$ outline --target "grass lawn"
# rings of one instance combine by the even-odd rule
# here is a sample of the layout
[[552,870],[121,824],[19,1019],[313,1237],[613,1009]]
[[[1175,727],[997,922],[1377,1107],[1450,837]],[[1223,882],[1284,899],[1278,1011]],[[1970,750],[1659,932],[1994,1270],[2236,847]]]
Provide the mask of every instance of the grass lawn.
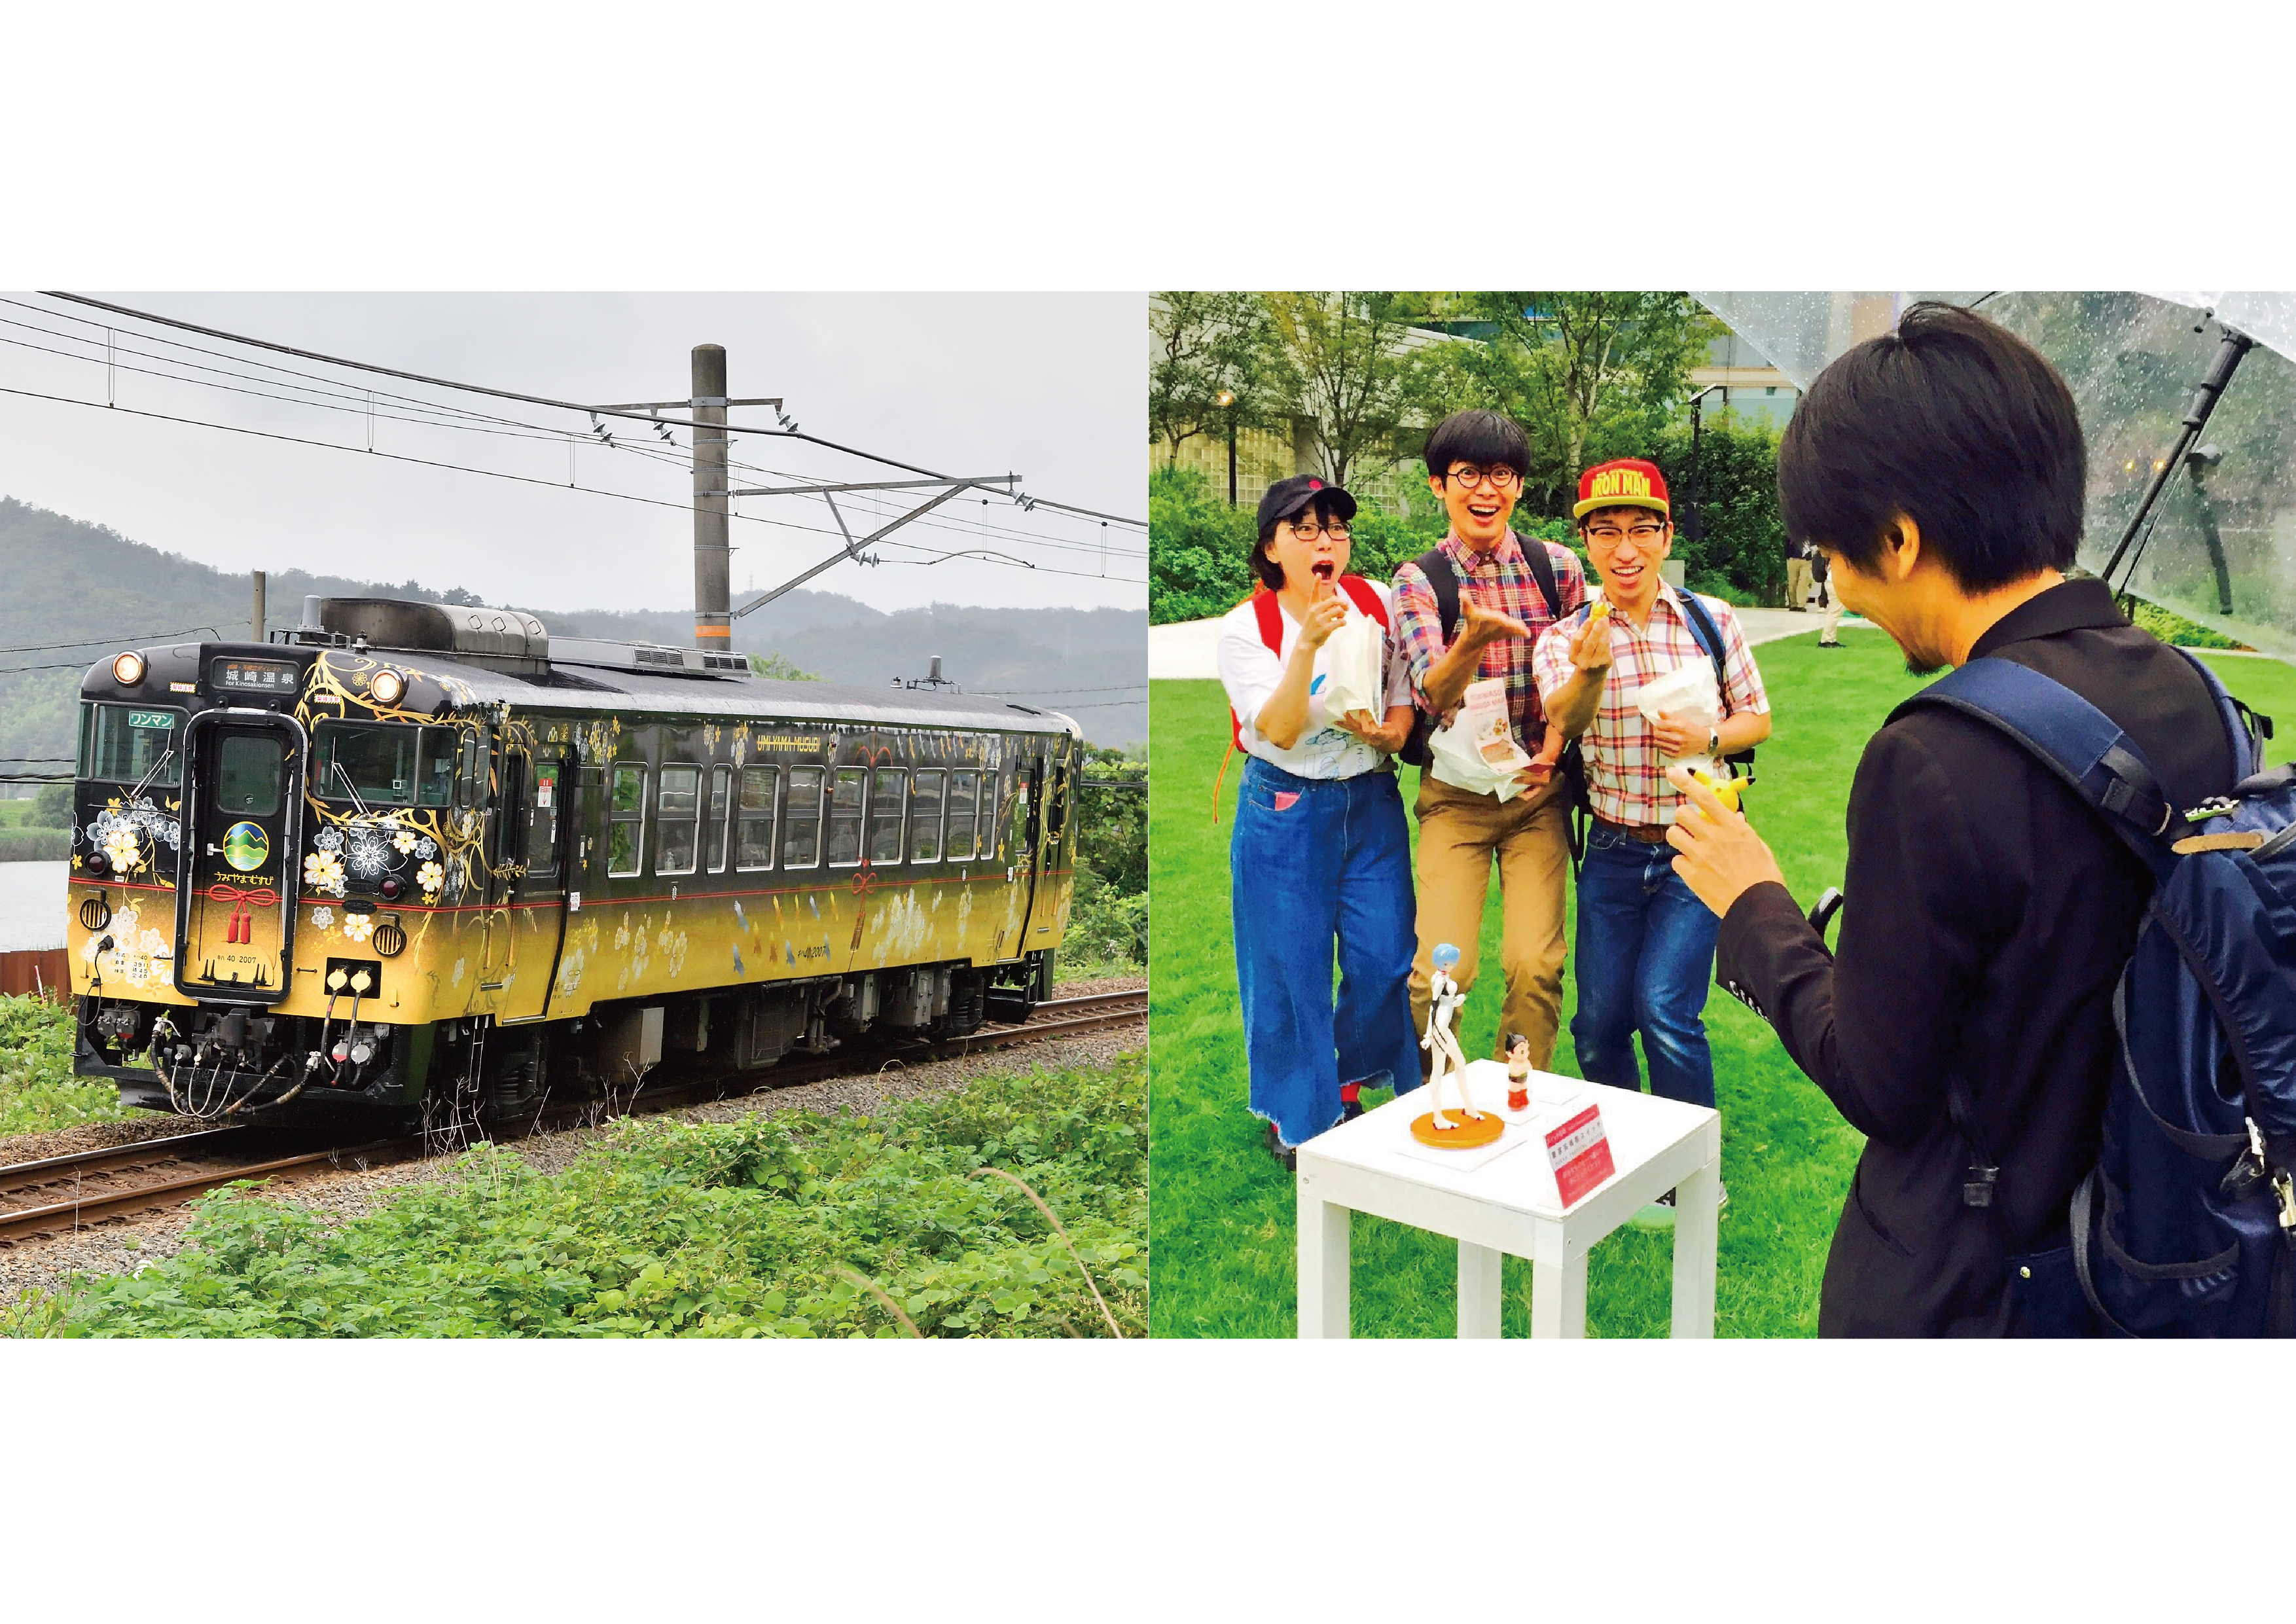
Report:
[[[1227,741],[1225,699],[1216,681],[1152,684],[1151,890],[1158,915],[1151,952],[1152,1325],[1157,1336],[1292,1336],[1296,1327],[1292,1182],[1264,1151],[1262,1123],[1250,1113],[1234,969],[1227,854],[1239,769],[1231,763],[1218,825],[1211,822],[1211,786]],[[1717,1308],[1718,1335],[1813,1335],[1825,1251],[1862,1141],[1790,1061],[1767,1025],[1712,988],[1705,1013],[1715,1055],[1730,1208],[1723,1214]],[[1840,653],[1818,652],[1815,632],[1757,648],[1777,728],[1761,751],[1747,805],[1805,906],[1843,873],[1843,817],[1852,774],[1866,742],[1898,701],[1921,685],[1882,634],[1857,628]],[[1451,1336],[1456,1324],[1456,1246],[1439,1238],[1359,1214],[1353,1221],[1353,1328],[1356,1335]],[[1590,1254],[1587,1330],[1595,1336],[1665,1335],[1669,1322],[1671,1236],[1620,1230]],[[2210,660],[2235,694],[2285,724],[2271,758],[2296,755],[2296,668],[2270,660],[2218,655]],[[1481,961],[1494,969],[1464,1008],[1462,1044],[1470,1057],[1488,1054],[1498,1014],[1498,908],[1487,907]],[[1528,1334],[1529,1264],[1507,1259],[1505,1333]],[[1567,968],[1556,1071],[1577,1072],[1569,1029],[1576,976]],[[1406,808],[1415,793],[1416,772],[1402,769]]]

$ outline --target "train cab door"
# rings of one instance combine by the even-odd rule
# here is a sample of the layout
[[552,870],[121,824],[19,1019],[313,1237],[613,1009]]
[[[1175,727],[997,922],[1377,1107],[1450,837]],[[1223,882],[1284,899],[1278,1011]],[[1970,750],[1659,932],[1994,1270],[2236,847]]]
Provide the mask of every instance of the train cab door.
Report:
[[291,975],[305,746],[303,730],[291,718],[251,710],[219,710],[193,716],[185,727],[184,831],[177,889],[174,980],[178,990],[193,997],[260,1005],[274,1005],[285,996]]
[[505,791],[504,816],[512,824],[512,860],[521,871],[511,882],[512,923],[529,958],[524,969],[546,974],[540,994],[528,997],[522,972],[518,1003],[519,1018],[539,1018],[546,1013],[547,988],[554,983],[558,958],[562,949],[569,890],[579,888],[578,876],[569,879],[569,835],[573,827],[568,815],[572,794],[572,771],[562,747],[546,747],[510,758],[518,763],[518,798],[513,801]]
[[1042,814],[1046,759],[1042,753],[1023,756],[1018,760],[1007,836],[1013,867],[1013,882],[1024,888],[1021,925],[1018,942],[1006,944],[1006,956],[1016,956],[1026,948],[1032,936],[1036,898],[1045,860],[1042,833]]

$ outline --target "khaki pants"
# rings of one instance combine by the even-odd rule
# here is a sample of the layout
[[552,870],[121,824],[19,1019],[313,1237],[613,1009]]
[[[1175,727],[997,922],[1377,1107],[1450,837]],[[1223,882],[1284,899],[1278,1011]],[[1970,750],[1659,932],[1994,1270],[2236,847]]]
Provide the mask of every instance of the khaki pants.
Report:
[[1506,1033],[1517,1030],[1529,1038],[1531,1064],[1541,1070],[1550,1066],[1556,1040],[1565,950],[1564,901],[1569,865],[1566,802],[1560,792],[1528,812],[1521,797],[1503,806],[1493,796],[1469,794],[1423,774],[1417,798],[1417,943],[1410,982],[1414,1032],[1423,1034],[1428,1015],[1432,949],[1440,941],[1456,945],[1462,956],[1451,973],[1463,990],[1472,990],[1477,980],[1479,939],[1494,857],[1498,866],[1503,918],[1502,963],[1505,991],[1493,1057],[1504,1059]]
[[1792,611],[1805,608],[1813,584],[1811,562],[1806,558],[1796,556],[1787,559],[1787,578],[1786,607]]

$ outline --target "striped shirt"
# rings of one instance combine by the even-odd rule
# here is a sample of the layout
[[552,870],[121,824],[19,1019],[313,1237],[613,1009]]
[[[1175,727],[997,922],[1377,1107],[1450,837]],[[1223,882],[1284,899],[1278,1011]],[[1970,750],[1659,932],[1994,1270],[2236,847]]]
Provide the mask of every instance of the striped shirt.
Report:
[[[1527,753],[1536,754],[1543,743],[1546,715],[1533,667],[1533,648],[1543,629],[1554,623],[1521,547],[1523,538],[1510,531],[1490,553],[1478,553],[1451,533],[1439,545],[1460,579],[1462,608],[1469,596],[1484,608],[1511,616],[1529,628],[1528,639],[1502,638],[1484,648],[1476,676],[1505,679],[1515,734]],[[1449,627],[1440,624],[1434,590],[1414,561],[1399,566],[1394,578],[1397,633],[1408,663],[1412,689],[1422,710],[1431,710],[1425,699],[1426,676],[1447,647]],[[1569,616],[1587,599],[1584,571],[1576,555],[1564,546],[1542,541],[1553,567],[1562,618]]]
[[[1647,825],[1670,821],[1685,798],[1666,779],[1655,734],[1635,704],[1644,685],[1688,661],[1708,662],[1673,586],[1662,582],[1646,626],[1639,628],[1616,611],[1607,619],[1613,657],[1594,721],[1583,739],[1582,751],[1591,806],[1595,816],[1620,824]],[[1725,644],[1724,715],[1769,711],[1766,692],[1741,627],[1728,604],[1718,599],[1701,596]],[[1539,637],[1534,657],[1541,699],[1549,701],[1577,674],[1570,653],[1578,626],[1557,625]]]

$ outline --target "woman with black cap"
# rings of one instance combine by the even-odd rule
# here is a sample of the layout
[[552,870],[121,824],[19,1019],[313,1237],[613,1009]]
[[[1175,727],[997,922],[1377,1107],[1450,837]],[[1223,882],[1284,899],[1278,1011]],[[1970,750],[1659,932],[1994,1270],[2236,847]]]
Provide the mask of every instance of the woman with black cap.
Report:
[[[1413,713],[1407,668],[1395,637],[1388,588],[1346,573],[1356,501],[1344,490],[1305,474],[1276,482],[1261,500],[1251,564],[1262,586],[1224,620],[1218,666],[1232,707],[1235,743],[1248,754],[1230,849],[1234,932],[1252,1110],[1267,1120],[1269,1149],[1290,1168],[1297,1144],[1358,1112],[1361,1086],[1417,1087],[1419,1075],[1407,986],[1415,939],[1408,837],[1391,759],[1407,736]],[[1331,715],[1318,696],[1328,682],[1326,644],[1355,614],[1369,615],[1380,630],[1382,710]],[[1335,946],[1341,980],[1335,1009],[1332,984]]]

